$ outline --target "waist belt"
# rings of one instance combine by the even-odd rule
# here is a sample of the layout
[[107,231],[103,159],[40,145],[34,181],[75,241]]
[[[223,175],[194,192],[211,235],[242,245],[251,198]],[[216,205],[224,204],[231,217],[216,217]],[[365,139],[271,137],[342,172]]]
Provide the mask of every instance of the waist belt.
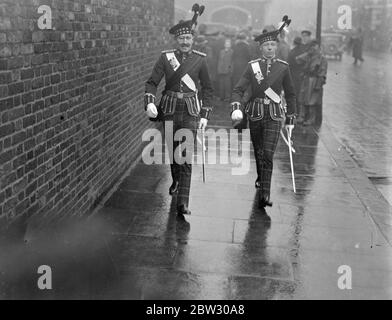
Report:
[[255,97],[254,102],[258,102],[258,103],[266,105],[271,105],[269,104],[273,101],[267,97],[263,98],[256,98]]
[[196,93],[194,92],[190,92],[186,93],[182,92],[167,91],[166,90],[165,95],[172,97],[175,97],[179,99],[187,98],[191,97],[195,97],[196,95]]

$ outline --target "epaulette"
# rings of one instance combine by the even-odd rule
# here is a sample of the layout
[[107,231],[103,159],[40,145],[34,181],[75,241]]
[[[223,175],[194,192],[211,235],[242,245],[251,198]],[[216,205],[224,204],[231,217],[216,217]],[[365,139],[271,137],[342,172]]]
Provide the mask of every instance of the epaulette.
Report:
[[261,61],[261,58],[259,58],[248,62],[249,64],[253,64],[255,62]]
[[277,59],[275,60],[284,64],[289,65],[288,62],[285,61],[280,59]]
[[165,50],[160,53],[164,53],[162,54],[167,53],[173,52],[176,50],[174,49],[168,49],[170,50]]
[[204,53],[196,50],[192,50],[193,52],[194,53],[195,53],[201,56],[205,57],[208,55]]

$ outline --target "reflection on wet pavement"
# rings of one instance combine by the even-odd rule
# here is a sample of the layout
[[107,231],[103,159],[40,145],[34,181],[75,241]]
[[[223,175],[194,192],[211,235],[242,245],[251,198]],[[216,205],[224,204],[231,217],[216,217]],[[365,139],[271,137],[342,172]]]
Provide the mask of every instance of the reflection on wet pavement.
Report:
[[[202,183],[201,165],[194,165],[190,206],[193,215],[181,218],[176,215],[175,197],[170,197],[167,192],[171,182],[169,165],[146,165],[140,162],[125,179],[97,213],[89,217],[71,217],[49,220],[45,217],[20,217],[17,221],[0,223],[0,299],[11,299],[241,299],[392,299],[392,251],[389,231],[392,226],[390,208],[367,177],[372,176],[391,176],[385,167],[390,155],[391,139],[386,129],[391,121],[388,106],[380,109],[383,119],[373,116],[370,109],[363,102],[371,101],[358,97],[358,89],[365,85],[369,91],[376,88],[372,81],[364,80],[372,63],[380,66],[374,58],[368,57],[363,69],[353,69],[348,61],[331,63],[331,76],[326,88],[325,105],[325,122],[320,130],[298,127],[294,131],[296,153],[294,157],[298,193],[292,191],[289,157],[286,145],[281,140],[276,151],[271,196],[275,206],[262,213],[256,206],[255,163],[250,149],[250,173],[233,177],[231,164],[207,164],[207,184]],[[51,266],[53,275],[53,290],[39,291],[37,268],[42,265]],[[353,290],[340,290],[337,284],[339,277],[338,268],[343,265],[351,266],[353,274]],[[218,105],[210,123],[213,128],[230,128],[227,106]],[[392,77],[386,70],[381,77]],[[369,125],[376,129],[372,134],[368,129]],[[391,97],[385,92],[384,101]],[[346,141],[350,148],[341,146]]]
[[[368,58],[368,63],[364,63],[360,68],[356,68],[348,63],[340,64],[331,64],[332,72],[329,72],[328,97],[325,103],[325,110],[328,122],[335,135],[347,146],[349,153],[371,179],[389,202],[392,205],[392,157],[392,139],[390,131],[392,116],[391,104],[392,90],[392,61],[389,55],[381,55]],[[345,78],[343,86],[341,78],[343,74]]]

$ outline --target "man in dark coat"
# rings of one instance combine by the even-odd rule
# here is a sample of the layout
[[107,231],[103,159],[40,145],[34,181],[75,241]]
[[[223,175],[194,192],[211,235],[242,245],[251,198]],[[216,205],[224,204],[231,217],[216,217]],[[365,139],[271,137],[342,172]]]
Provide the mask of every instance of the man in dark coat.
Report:
[[211,82],[213,85],[216,80],[217,75],[216,74],[217,68],[213,50],[207,39],[205,35],[200,35],[195,38],[194,49],[201,52],[206,54],[207,64],[209,72]]
[[361,64],[364,60],[362,54],[363,41],[362,30],[359,28],[355,35],[352,36],[350,40],[350,44],[349,44],[352,48],[353,55],[354,61],[354,65],[358,65],[357,64],[359,60]]
[[294,40],[294,47],[290,52],[288,57],[288,61],[295,89],[296,96],[297,102],[297,109],[298,115],[297,123],[302,123],[304,115],[303,108],[302,104],[299,98],[302,84],[304,76],[303,64],[299,64],[295,58],[304,53],[304,46],[302,45],[302,41],[301,37],[296,37]]
[[279,35],[278,38],[278,46],[277,50],[276,55],[277,58],[282,60],[288,62],[288,58],[290,50],[290,45],[287,43],[286,38],[286,34],[283,30]]
[[235,86],[238,82],[241,77],[242,74],[248,63],[251,59],[249,44],[246,40],[246,36],[244,33],[240,33],[237,37],[237,39],[233,48],[233,86]]
[[231,40],[226,38],[225,45],[225,49],[221,50],[218,62],[218,70],[217,70],[219,86],[219,93],[221,101],[229,102],[231,93],[232,83],[232,61],[233,51],[231,47]]
[[[236,41],[233,50],[233,61],[232,84],[233,89],[237,84],[240,79],[243,72],[246,68],[248,64],[248,62],[252,59],[250,50],[251,50],[249,43],[247,42],[247,38],[245,33],[238,33]],[[235,128],[241,130],[247,128],[247,117],[245,114],[241,121],[236,124]],[[250,88],[246,92],[244,96],[245,101],[250,98]]]
[[304,125],[311,125],[315,123],[316,117],[316,109],[317,107],[321,108],[323,96],[323,87],[326,82],[328,63],[326,58],[322,55],[319,42],[316,40],[312,40],[310,44],[310,50],[301,55],[297,56],[296,59],[297,63],[304,65],[304,79],[301,93],[302,97],[301,101],[304,103],[305,119]]
[[219,88],[219,86],[217,74],[217,69],[219,57],[219,55],[222,49],[224,49],[225,37],[222,32],[217,32],[219,33],[213,34],[211,36],[210,46],[212,50],[212,55],[210,60],[209,58],[210,66],[209,71],[211,75],[214,90],[215,96],[218,96]]

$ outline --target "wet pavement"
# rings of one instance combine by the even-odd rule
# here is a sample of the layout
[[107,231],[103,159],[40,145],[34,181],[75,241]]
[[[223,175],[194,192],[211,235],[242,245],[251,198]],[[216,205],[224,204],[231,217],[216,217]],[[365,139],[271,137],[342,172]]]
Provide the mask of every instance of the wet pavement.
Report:
[[[286,145],[280,140],[275,158],[271,197],[275,206],[267,209],[268,215],[262,214],[256,205],[255,164],[249,141],[244,144],[250,151],[251,171],[245,175],[235,176],[231,174],[232,164],[207,165],[207,183],[203,184],[201,166],[196,164],[193,170],[190,208],[193,214],[182,219],[175,213],[175,199],[167,194],[171,181],[169,165],[146,165],[141,162],[121,181],[116,191],[89,217],[68,217],[58,218],[42,217],[20,218],[7,224],[0,222],[0,299],[269,299],[392,299],[392,226],[389,182],[391,178],[391,139],[388,133],[391,89],[386,83],[391,80],[391,57],[368,57],[362,67],[353,67],[349,56],[342,62],[331,61],[324,105],[324,122],[320,130],[298,127],[294,130],[297,195],[292,192],[289,157]],[[227,107],[217,106],[209,127],[217,129],[231,128]],[[52,267],[53,290],[41,291],[37,286],[39,265]],[[342,290],[338,288],[339,266],[349,266],[352,271],[352,290]]]
[[[328,75],[328,89],[325,110],[329,126],[339,140],[347,147],[347,151],[392,206],[392,168],[391,164],[392,158],[392,137],[390,132],[392,119],[392,60],[391,55],[368,55],[364,64],[358,68],[351,65],[351,57],[346,57],[346,63],[340,64],[334,63],[330,64],[331,69]],[[334,102],[340,100],[338,104]]]

